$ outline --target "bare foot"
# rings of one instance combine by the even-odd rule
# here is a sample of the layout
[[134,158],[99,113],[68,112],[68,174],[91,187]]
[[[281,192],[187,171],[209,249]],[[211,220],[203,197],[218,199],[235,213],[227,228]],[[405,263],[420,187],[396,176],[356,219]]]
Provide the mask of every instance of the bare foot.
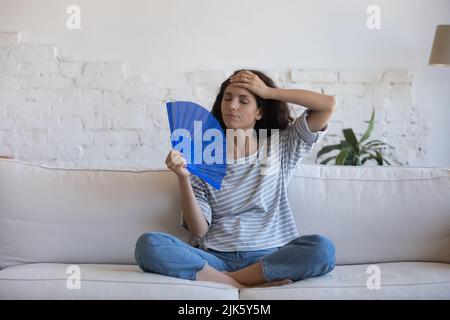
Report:
[[219,271],[210,266],[206,264],[203,269],[199,271],[196,275],[196,280],[203,281],[209,281],[223,283],[228,284],[238,289],[245,288],[246,286],[235,280],[226,273],[224,272]]
[[253,286],[251,286],[256,288],[259,287],[265,287],[280,286],[289,284],[293,283],[293,281],[289,279],[285,279],[281,280],[278,280],[267,282]]
[[[293,283],[293,281],[289,279],[284,279],[280,280],[277,280],[263,283],[255,285],[245,285],[241,283],[236,281],[237,285],[233,285],[236,287],[240,289],[245,288],[249,288],[266,287],[279,286]],[[229,277],[233,279],[232,276],[232,272],[228,272],[224,271],[223,273]]]

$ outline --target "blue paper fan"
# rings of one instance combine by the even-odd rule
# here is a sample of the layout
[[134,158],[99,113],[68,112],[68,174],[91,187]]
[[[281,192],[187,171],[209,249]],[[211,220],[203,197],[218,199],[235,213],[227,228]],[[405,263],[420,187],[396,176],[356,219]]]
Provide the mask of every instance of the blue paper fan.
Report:
[[187,101],[177,101],[166,103],[170,129],[171,133],[171,143],[173,149],[181,152],[187,163],[187,170],[210,184],[217,189],[221,189],[221,183],[226,174],[226,140],[224,132],[220,124],[214,116],[205,108],[195,103]]

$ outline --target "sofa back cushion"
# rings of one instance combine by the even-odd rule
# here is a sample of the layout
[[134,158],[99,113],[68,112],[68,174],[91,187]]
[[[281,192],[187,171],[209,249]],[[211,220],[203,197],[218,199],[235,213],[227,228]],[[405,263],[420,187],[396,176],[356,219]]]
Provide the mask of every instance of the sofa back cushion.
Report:
[[189,233],[180,227],[180,203],[178,186],[175,175],[163,170],[146,171],[130,170],[99,170],[57,169],[11,160],[0,160],[0,267],[32,262],[95,263],[134,264],[134,246],[139,235],[148,231],[163,231],[171,233],[184,240],[189,240]]
[[[166,170],[117,170],[59,169],[13,160],[0,160],[0,267],[35,262],[134,264],[134,243],[140,234],[150,231],[161,231],[170,233],[186,241],[191,237],[180,225],[180,201],[177,180],[174,174]],[[344,264],[398,261],[433,261],[450,262],[450,176],[448,170],[435,168],[381,167],[350,167],[301,164],[292,177],[289,187],[289,197],[292,210],[301,234],[319,233],[328,237],[334,241],[337,249],[337,263]]]
[[366,166],[362,167],[348,166],[301,164],[289,184],[289,198],[296,222],[301,234],[319,233],[330,238],[336,243],[337,264],[346,264],[409,261],[433,261],[450,263],[450,170],[440,168],[385,166]]

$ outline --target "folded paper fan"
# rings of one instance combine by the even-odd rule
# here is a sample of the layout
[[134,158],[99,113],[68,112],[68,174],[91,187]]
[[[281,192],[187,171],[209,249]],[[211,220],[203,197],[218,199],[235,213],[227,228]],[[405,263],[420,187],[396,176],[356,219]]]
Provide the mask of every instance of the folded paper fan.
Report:
[[218,120],[205,108],[195,103],[187,101],[176,101],[166,103],[167,110],[171,135],[171,144],[173,149],[181,152],[186,162],[188,171],[202,179],[217,189],[221,189],[221,183],[226,174],[226,141],[225,134]]

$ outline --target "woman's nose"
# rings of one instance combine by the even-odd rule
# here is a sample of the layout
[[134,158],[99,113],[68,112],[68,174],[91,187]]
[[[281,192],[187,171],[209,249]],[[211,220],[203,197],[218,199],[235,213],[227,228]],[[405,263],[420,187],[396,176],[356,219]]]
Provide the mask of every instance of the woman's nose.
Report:
[[239,107],[237,102],[232,102],[230,105],[231,109],[233,110],[237,110],[238,108]]

